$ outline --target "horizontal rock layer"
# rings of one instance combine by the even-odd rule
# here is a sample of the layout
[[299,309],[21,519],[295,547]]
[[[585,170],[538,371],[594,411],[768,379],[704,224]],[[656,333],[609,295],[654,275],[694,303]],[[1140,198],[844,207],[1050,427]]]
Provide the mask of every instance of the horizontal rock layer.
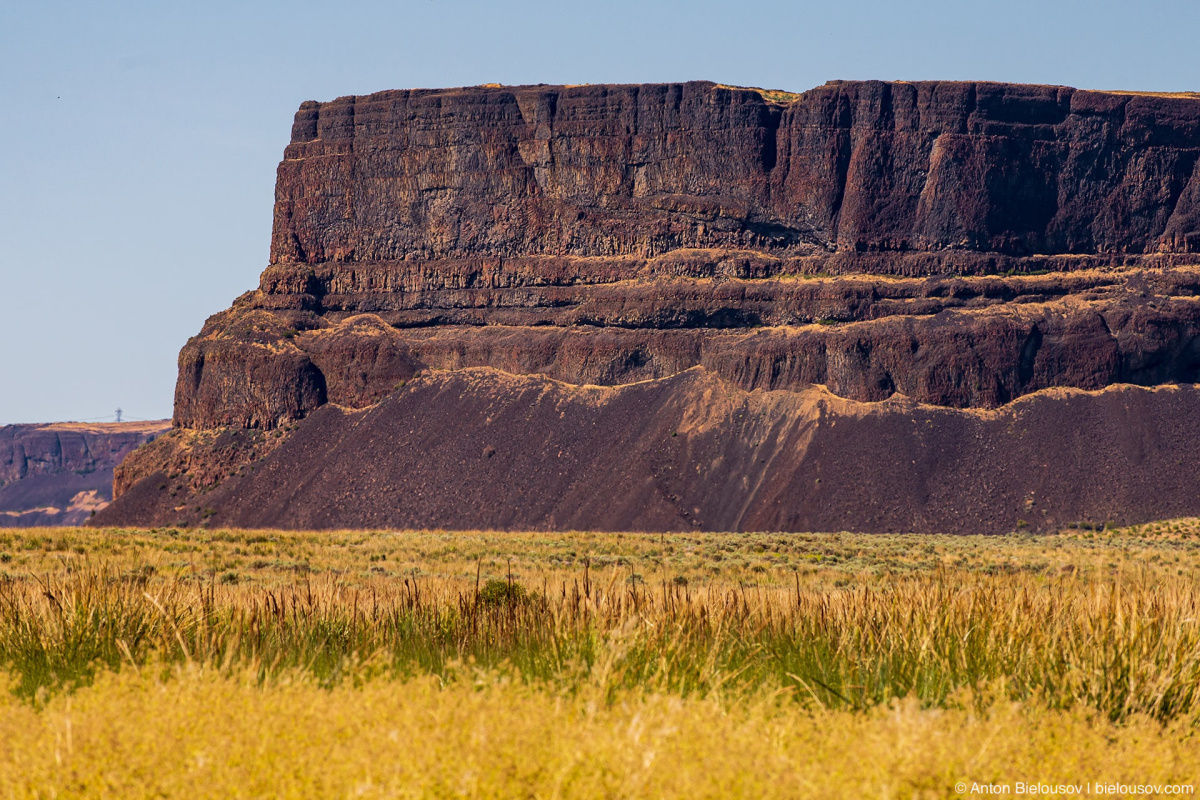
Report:
[[[879,401],[897,391],[918,401],[957,407],[996,407],[1026,393],[1056,386],[1095,389],[1115,383],[1195,382],[1200,374],[1200,267],[1167,266],[1155,268],[1112,268],[1029,276],[913,279],[843,278],[728,280],[682,278],[570,290],[576,300],[516,307],[482,303],[476,306],[417,310],[378,307],[410,296],[378,296],[373,313],[262,309],[262,295],[250,296],[211,320],[181,352],[175,423],[192,429],[235,424],[268,429],[301,418],[328,401],[357,409],[378,401],[420,370],[488,366],[516,373],[538,373],[571,383],[611,385],[664,377],[700,364],[744,389],[798,389],[817,383],[846,398]],[[437,314],[439,323],[412,327],[414,314]]]

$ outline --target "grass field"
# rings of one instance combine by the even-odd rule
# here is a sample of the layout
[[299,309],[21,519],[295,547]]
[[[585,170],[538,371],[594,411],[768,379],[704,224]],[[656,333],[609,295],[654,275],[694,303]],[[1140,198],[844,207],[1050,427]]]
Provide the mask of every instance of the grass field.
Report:
[[1180,520],[1138,528],[996,538],[923,536],[528,533],[41,530],[0,532],[0,668],[8,690],[0,695],[0,796],[361,797],[960,797],[1025,783],[1080,784],[1079,796],[1098,793],[1096,785],[1193,784],[1200,779],[1200,520]]

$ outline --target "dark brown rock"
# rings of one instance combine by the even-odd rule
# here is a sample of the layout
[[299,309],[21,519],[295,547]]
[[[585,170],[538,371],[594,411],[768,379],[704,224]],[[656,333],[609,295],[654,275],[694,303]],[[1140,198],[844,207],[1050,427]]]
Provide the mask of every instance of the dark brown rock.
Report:
[[[267,428],[299,419],[327,401],[359,409],[380,399],[418,370],[489,366],[516,373],[537,373],[568,382],[612,385],[667,376],[699,364],[747,389],[801,388],[814,382],[852,400],[882,400],[895,390],[922,402],[958,407],[996,407],[1029,392],[1057,386],[1093,389],[1116,383],[1194,382],[1200,374],[1200,268],[1169,267],[1152,269],[1125,267],[1030,276],[898,279],[845,278],[734,280],[675,278],[571,289],[577,300],[505,308],[498,302],[437,310],[441,323],[411,327],[419,311],[387,309],[388,296],[379,296],[374,313],[278,311],[239,307],[214,317],[182,353],[175,422],[185,427],[248,425]],[[243,343],[244,332],[252,328],[257,338]]]
[[636,86],[514,87],[395,91],[302,106],[279,173],[271,263],[373,262],[537,255],[650,256],[689,247],[799,254],[833,250],[937,250],[952,248],[1015,254],[1149,252],[1187,242],[1200,134],[1200,100],[1189,98],[1083,92],[1063,87],[947,82],[834,82],[796,96],[702,83]]

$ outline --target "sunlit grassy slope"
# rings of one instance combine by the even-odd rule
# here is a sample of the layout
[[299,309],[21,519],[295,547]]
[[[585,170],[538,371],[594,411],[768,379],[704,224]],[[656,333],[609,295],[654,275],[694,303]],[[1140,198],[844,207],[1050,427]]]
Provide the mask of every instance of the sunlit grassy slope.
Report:
[[0,796],[608,796],[953,797],[956,782],[1082,781],[1190,783],[1200,777],[1200,608],[1200,521],[1185,520],[1113,531],[1075,530],[1039,537],[529,533],[39,530],[0,533],[0,663],[9,687],[0,700]]

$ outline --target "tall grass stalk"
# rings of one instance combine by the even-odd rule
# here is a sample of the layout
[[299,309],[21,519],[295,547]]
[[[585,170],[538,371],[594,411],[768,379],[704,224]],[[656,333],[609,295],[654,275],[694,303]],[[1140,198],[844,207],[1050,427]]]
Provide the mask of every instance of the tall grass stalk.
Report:
[[988,575],[951,569],[849,587],[751,587],[714,583],[701,590],[664,580],[657,584],[626,580],[617,569],[599,579],[586,568],[535,584],[500,592],[469,578],[388,578],[350,587],[335,575],[320,574],[273,587],[152,576],[91,565],[61,575],[0,581],[0,667],[12,674],[16,694],[32,700],[89,683],[99,670],[189,663],[256,674],[261,682],[302,669],[327,687],[380,675],[434,675],[445,681],[468,680],[475,670],[507,670],[525,682],[550,684],[563,691],[598,685],[611,697],[632,690],[690,697],[778,689],[813,707],[865,709],[898,697],[914,698],[925,707],[951,704],[964,691],[999,686],[1014,700],[1032,699],[1056,708],[1091,707],[1117,722],[1137,713],[1163,720],[1200,720],[1200,635],[1197,585],[1186,576],[1159,575],[1156,580],[1081,579],[1074,575]]

